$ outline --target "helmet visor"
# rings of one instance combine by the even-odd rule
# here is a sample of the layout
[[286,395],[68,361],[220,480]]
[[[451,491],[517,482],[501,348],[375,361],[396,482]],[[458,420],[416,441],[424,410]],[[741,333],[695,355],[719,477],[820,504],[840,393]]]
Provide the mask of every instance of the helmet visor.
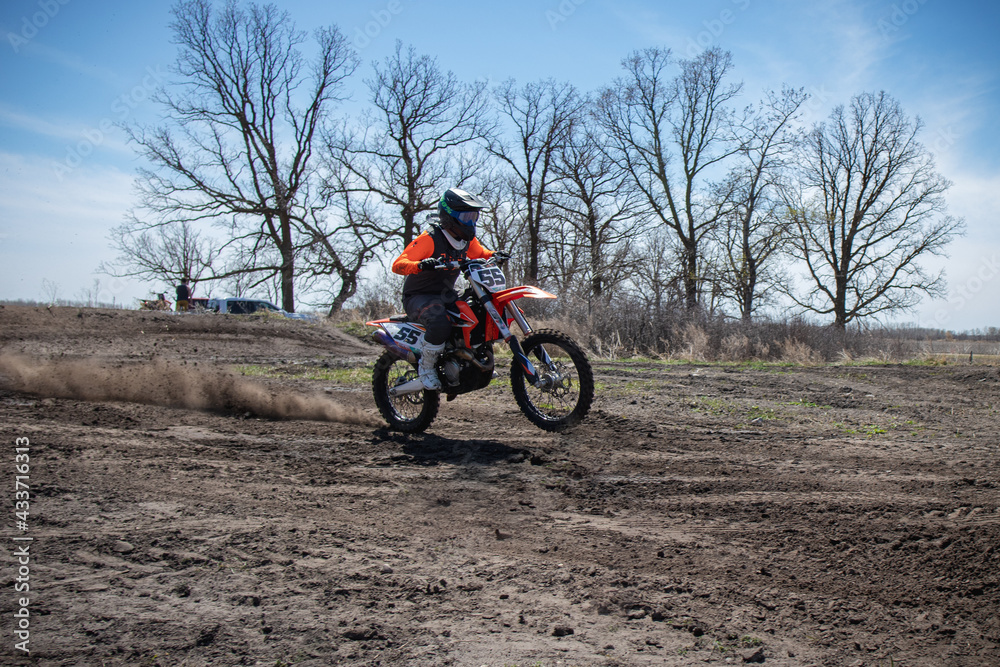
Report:
[[451,224],[446,224],[444,228],[449,229],[451,234],[469,243],[476,236],[476,223],[479,217],[479,210],[477,209],[462,211],[454,211],[443,199],[440,203],[439,210],[443,215],[446,214],[452,220]]
[[474,210],[468,211],[457,212],[452,215],[464,225],[470,225],[474,226],[479,217],[479,210]]

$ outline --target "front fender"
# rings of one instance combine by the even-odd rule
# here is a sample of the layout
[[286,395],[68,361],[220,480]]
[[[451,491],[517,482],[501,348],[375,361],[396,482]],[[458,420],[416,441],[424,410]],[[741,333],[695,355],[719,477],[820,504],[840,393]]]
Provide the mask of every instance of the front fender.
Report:
[[524,298],[547,299],[554,299],[558,297],[537,287],[528,285],[523,285],[506,289],[493,293],[493,300],[497,303],[498,309],[502,311],[502,307],[508,303],[517,299]]

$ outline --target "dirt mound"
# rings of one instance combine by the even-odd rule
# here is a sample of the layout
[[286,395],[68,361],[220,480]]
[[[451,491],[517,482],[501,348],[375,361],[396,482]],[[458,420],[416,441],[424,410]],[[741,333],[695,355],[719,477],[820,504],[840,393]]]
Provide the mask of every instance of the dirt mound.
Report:
[[274,419],[303,419],[373,425],[374,419],[356,408],[348,408],[322,395],[304,395],[286,390],[278,391],[221,369],[167,362],[159,359],[146,363],[107,366],[95,361],[43,361],[22,356],[0,355],[0,373],[9,377],[15,390],[43,397],[75,399],[89,401],[121,401],[218,412],[243,413]]
[[250,363],[318,358],[357,359],[375,357],[377,349],[345,334],[326,321],[311,323],[274,316],[255,316],[135,311],[65,307],[35,307],[0,305],[0,346],[3,352],[40,357],[63,356],[111,359],[128,359],[160,357],[164,359],[224,363]]
[[[873,665],[1000,665],[1000,436],[996,427],[1000,390],[996,368],[987,365],[754,367],[592,360],[598,387],[594,408],[582,427],[560,434],[541,432],[522,417],[511,397],[505,362],[491,387],[444,403],[430,433],[410,436],[359,423],[317,421],[328,403],[374,415],[368,368],[377,352],[327,326],[226,316],[0,307],[0,411],[13,469],[17,439],[22,492],[16,499],[11,471],[5,503],[19,503],[0,552],[14,565],[14,550],[30,544],[30,593],[0,595],[0,617],[30,614],[31,656],[0,646],[0,664],[353,666],[522,665],[597,667],[762,663],[779,667]],[[255,366],[252,380],[226,367],[234,364]],[[292,396],[327,399],[314,404],[281,403]],[[310,419],[247,419],[250,414]]]

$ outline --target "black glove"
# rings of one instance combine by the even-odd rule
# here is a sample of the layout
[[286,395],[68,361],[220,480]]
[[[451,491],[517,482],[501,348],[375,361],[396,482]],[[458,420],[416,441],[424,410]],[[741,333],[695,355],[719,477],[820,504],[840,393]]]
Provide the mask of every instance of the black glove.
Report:
[[494,251],[493,256],[496,260],[500,262],[509,260],[511,258],[511,254],[507,252],[501,251]]
[[419,267],[420,271],[436,270],[440,267],[440,263],[438,259],[434,258],[427,258],[419,261]]

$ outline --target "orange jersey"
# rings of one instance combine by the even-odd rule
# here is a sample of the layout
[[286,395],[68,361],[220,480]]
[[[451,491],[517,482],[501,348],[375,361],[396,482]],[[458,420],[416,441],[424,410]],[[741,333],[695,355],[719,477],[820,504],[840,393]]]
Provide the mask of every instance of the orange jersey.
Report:
[[[421,260],[435,256],[435,241],[429,232],[423,232],[407,246],[401,254],[392,264],[392,271],[397,274],[405,275],[420,273],[419,264]],[[469,244],[463,257],[471,259],[487,259],[492,256],[493,252],[483,247],[475,237]],[[446,259],[454,259],[452,256]]]
[[492,251],[486,249],[474,238],[464,250],[455,249],[448,241],[439,227],[434,227],[429,231],[421,234],[409,244],[391,266],[394,273],[406,276],[403,286],[403,299],[416,294],[442,294],[453,290],[459,274],[459,269],[445,269],[429,271],[420,271],[419,264],[421,260],[433,257],[451,261],[465,259],[487,259],[493,255]]

